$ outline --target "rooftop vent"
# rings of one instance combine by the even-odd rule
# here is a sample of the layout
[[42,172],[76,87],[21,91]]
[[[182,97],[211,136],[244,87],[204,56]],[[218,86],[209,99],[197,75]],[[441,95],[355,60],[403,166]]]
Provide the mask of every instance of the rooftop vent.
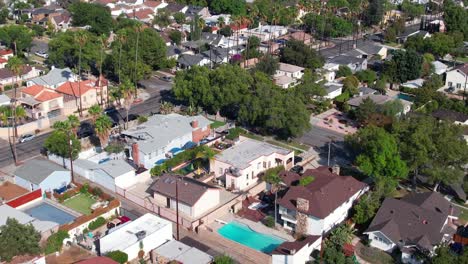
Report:
[[146,235],[146,231],[140,231],[136,233],[135,234],[138,240],[142,240]]

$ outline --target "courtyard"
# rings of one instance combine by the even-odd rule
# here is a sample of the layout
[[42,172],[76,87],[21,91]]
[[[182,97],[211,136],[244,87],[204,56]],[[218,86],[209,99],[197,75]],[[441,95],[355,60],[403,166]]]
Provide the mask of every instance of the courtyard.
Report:
[[90,214],[92,212],[91,205],[92,205],[97,202],[91,195],[87,194],[80,193],[71,198],[70,198],[63,202],[63,205],[83,214],[86,215]]

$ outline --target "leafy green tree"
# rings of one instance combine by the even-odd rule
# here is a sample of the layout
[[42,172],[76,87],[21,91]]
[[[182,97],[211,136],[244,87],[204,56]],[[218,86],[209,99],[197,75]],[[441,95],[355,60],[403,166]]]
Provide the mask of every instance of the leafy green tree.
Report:
[[318,96],[324,96],[326,93],[325,89],[321,83],[317,83],[317,77],[311,69],[306,69],[302,78],[301,83],[290,89],[297,94],[297,97],[301,98],[304,104],[310,104],[314,98]]
[[95,67],[95,63],[99,60],[99,45],[97,37],[83,30],[81,31],[68,31],[60,33],[49,42],[49,57],[46,62],[50,65],[54,65],[58,67],[66,67],[77,68],[80,60],[80,44],[76,40],[79,34],[86,37],[86,41],[82,47],[81,45],[81,68],[86,71],[88,71]]
[[164,28],[168,26],[172,23],[171,16],[169,10],[168,10],[164,8],[164,9],[159,10],[156,15],[153,19],[153,24],[159,26],[160,28]]
[[407,0],[404,0],[401,5],[401,12],[402,10],[405,14],[407,16],[412,19],[420,16],[424,14],[425,10],[425,9],[424,5],[413,3]]
[[104,34],[108,35],[112,29],[113,23],[111,14],[109,8],[105,6],[95,3],[77,2],[72,4],[71,4],[68,10],[70,11],[72,18],[72,25],[81,27],[84,26],[90,26],[90,31],[98,35]]
[[314,69],[319,68],[323,65],[324,61],[322,57],[313,49],[305,44],[301,41],[294,40],[292,41],[288,41],[285,47],[281,49],[280,54],[280,61],[282,62],[291,64],[307,68]]
[[72,141],[71,148],[72,156],[73,160],[77,159],[78,155],[81,150],[81,145],[79,141],[74,134],[69,135],[65,132],[60,130],[54,130],[48,138],[47,137],[44,143],[44,147],[52,154],[62,157],[64,159],[70,157],[70,140]]
[[372,85],[377,78],[377,76],[376,72],[369,69],[365,69],[367,70],[363,70],[356,73],[356,77],[360,80],[359,81]]
[[106,256],[119,263],[122,264],[126,263],[128,260],[128,255],[124,252],[117,250],[116,251],[112,251],[107,253]]
[[409,80],[412,80],[420,77],[422,69],[422,64],[423,60],[421,55],[411,50],[406,51],[402,50],[398,50],[393,52],[392,60],[385,63],[384,67],[384,71],[385,75],[389,77],[391,81],[399,83],[403,83]]
[[7,25],[9,26],[0,27],[0,38],[5,45],[11,49],[15,51],[15,54],[22,54],[24,50],[28,50],[31,47],[32,39],[33,34],[32,34],[31,30],[24,26],[20,25]]
[[8,14],[9,12],[7,8],[0,8],[0,24],[5,24],[7,22]]
[[373,218],[380,206],[380,200],[378,196],[373,193],[369,193],[364,196],[360,198],[359,202],[353,207],[354,213],[352,220],[357,224],[363,224],[367,223]]
[[243,56],[245,59],[258,58],[261,54],[258,49],[258,48],[260,45],[260,39],[257,37],[255,36],[251,36],[248,38],[247,47],[243,52]]
[[54,233],[47,239],[47,243],[45,249],[45,254],[50,254],[55,252],[59,252],[62,248],[64,239],[69,238],[69,236],[68,232],[63,230],[59,230],[58,232]]
[[232,36],[233,33],[231,28],[230,26],[226,26],[224,27],[219,30],[219,34],[220,34],[226,37]]
[[274,75],[279,68],[279,64],[277,59],[270,55],[265,55],[256,65],[255,69],[264,73],[271,76]]
[[177,30],[172,30],[171,32],[170,30],[169,37],[174,44],[179,45],[180,45],[180,44],[182,40],[183,36],[181,32]]
[[359,106],[356,111],[356,117],[359,122],[364,123],[368,121],[371,115],[376,114],[378,111],[378,106],[368,97],[366,97]]
[[347,77],[352,75],[352,71],[348,66],[344,65],[340,65],[338,71],[336,73],[336,77]]
[[174,14],[173,13],[173,17],[176,22],[176,23],[180,24],[184,24],[186,21],[186,17],[184,13],[178,12]]
[[353,24],[349,21],[337,16],[329,14],[322,14],[308,13],[303,19],[305,25],[310,29],[315,29],[315,34],[316,38],[341,37],[346,36],[352,34],[353,28]]
[[95,123],[96,119],[101,115],[102,111],[101,107],[97,104],[96,104],[92,106],[88,109],[88,114],[91,115],[92,123]]
[[232,0],[211,0],[209,6],[212,11],[217,14],[226,13],[236,16],[246,14],[246,2],[244,1]]
[[448,32],[463,32],[465,41],[468,37],[468,11],[462,7],[456,4],[452,1],[445,1],[443,6],[444,16],[444,21],[447,28]]
[[346,257],[343,252],[343,247],[346,243],[350,243],[352,238],[353,231],[350,226],[345,224],[337,227],[331,232],[325,244],[323,255],[319,262],[320,263],[332,264],[333,263],[348,264],[354,263],[351,257]]
[[26,225],[20,224],[17,220],[9,217],[6,221],[5,225],[0,227],[0,260],[10,262],[14,256],[29,255],[27,254],[35,255],[40,253],[40,248],[39,243],[41,236],[39,232],[30,224]]
[[369,0],[369,4],[364,12],[364,20],[365,24],[369,26],[374,25],[378,25],[382,20],[385,10],[385,0]]
[[344,92],[346,92],[350,95],[354,95],[358,93],[359,92],[358,88],[360,83],[356,76],[351,75],[351,76],[346,77],[343,81],[343,86]]
[[365,174],[373,179],[376,185],[376,190],[378,194],[387,195],[393,192],[398,184],[399,180],[406,178],[408,171],[407,167],[404,161],[401,159],[396,139],[382,128],[372,126],[368,126],[360,130],[355,134],[346,139],[348,143],[352,146],[357,155],[355,161],[361,171]]

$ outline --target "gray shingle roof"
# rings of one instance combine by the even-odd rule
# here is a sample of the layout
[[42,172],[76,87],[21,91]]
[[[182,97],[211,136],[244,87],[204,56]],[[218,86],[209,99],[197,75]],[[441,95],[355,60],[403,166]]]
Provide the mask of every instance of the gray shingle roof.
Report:
[[192,132],[194,129],[191,125],[191,121],[198,120],[198,127],[201,128],[208,126],[211,122],[206,118],[200,115],[196,116],[184,116],[173,113],[174,114],[162,115],[154,115],[149,117],[148,121],[134,128],[124,131],[122,134],[138,140],[142,144],[139,144],[139,150],[147,154],[154,152],[168,145],[172,141],[187,134]]
[[56,171],[68,171],[68,170],[59,165],[44,159],[33,159],[27,161],[20,167],[15,170],[14,175],[21,178],[29,181],[30,182],[38,185],[43,181],[51,174]]
[[278,153],[284,155],[286,155],[293,151],[287,149],[264,142],[259,141],[250,139],[247,139],[238,143],[232,147],[216,155],[215,158],[217,160],[229,164],[234,167],[239,169],[243,169],[248,167],[252,161],[262,156],[268,156],[274,153]]
[[131,171],[135,171],[135,169],[128,163],[124,160],[111,160],[101,164],[99,164],[86,160],[81,159],[77,159],[74,163],[75,163],[75,165],[84,169],[91,170],[101,170],[103,171],[114,179],[118,177]]
[[192,67],[190,66],[198,65],[204,58],[205,57],[199,54],[193,55],[188,54],[184,54],[180,56],[179,55],[178,61],[177,61],[179,65],[187,67]]
[[55,68],[50,71],[45,75],[41,76],[31,79],[31,81],[38,85],[53,86],[66,82],[71,78],[72,78],[73,74],[69,67],[63,69]]
[[338,56],[332,58],[327,61],[327,63],[332,63],[342,65],[347,65],[353,63],[361,63],[365,61],[365,59],[363,58],[359,58],[351,56],[342,55],[338,55]]

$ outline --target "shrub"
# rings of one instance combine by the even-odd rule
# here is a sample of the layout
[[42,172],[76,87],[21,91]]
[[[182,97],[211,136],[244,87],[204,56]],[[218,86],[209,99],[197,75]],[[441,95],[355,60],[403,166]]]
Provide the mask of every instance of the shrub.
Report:
[[45,254],[48,254],[56,252],[61,250],[63,244],[63,240],[67,238],[69,238],[69,236],[68,232],[63,230],[59,230],[58,232],[53,234],[47,239],[47,243],[44,252],[45,250]]
[[275,227],[275,221],[273,217],[271,216],[267,216],[264,220],[264,224],[268,227],[272,228]]
[[89,185],[88,183],[84,183],[86,184],[82,185],[80,189],[80,193],[85,194],[89,192]]
[[217,264],[233,264],[235,263],[233,259],[230,257],[226,255],[219,255],[221,256],[216,256],[214,260],[214,263]]
[[88,227],[90,230],[94,230],[104,225],[105,223],[106,225],[106,220],[102,217],[98,217],[97,219],[89,223]]
[[148,121],[148,118],[145,116],[139,116],[138,119],[138,123],[140,124],[144,123]]
[[123,152],[125,148],[123,144],[119,142],[111,142],[111,143],[107,145],[104,149],[107,153],[119,153]]
[[238,127],[234,128],[229,129],[229,133],[230,134],[226,135],[226,139],[233,140],[237,138],[238,138],[242,131],[242,129]]
[[5,85],[3,89],[5,91],[11,90],[12,89],[12,85]]
[[308,176],[301,178],[299,181],[299,185],[304,186],[306,186],[314,181],[316,179],[312,176]]
[[93,187],[92,193],[96,196],[100,197],[103,193],[102,189],[98,188],[100,187],[95,187],[94,189]]
[[128,255],[122,251],[116,250],[117,251],[112,251],[108,253],[107,252],[107,257],[108,257],[117,262],[121,264],[126,263],[128,260]]

